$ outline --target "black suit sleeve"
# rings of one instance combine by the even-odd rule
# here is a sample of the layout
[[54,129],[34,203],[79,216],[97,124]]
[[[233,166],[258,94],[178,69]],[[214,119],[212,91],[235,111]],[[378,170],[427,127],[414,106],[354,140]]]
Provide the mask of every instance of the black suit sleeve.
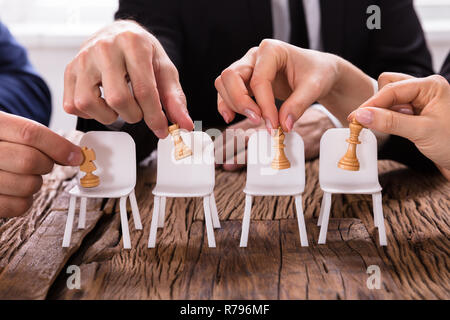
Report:
[[447,79],[447,80],[450,84],[450,51],[442,67],[440,74]]
[[424,34],[419,20],[414,9],[412,0],[380,0],[379,4],[381,15],[381,28],[370,31],[371,35],[369,44],[371,59],[370,70],[369,74],[376,77],[383,72],[400,72],[419,77],[427,76],[433,74],[431,56],[426,43]]
[[115,15],[115,19],[130,19],[139,23],[155,36],[161,43],[170,58],[177,68],[181,68],[182,56],[183,39],[180,15],[180,0],[119,0],[119,8]]

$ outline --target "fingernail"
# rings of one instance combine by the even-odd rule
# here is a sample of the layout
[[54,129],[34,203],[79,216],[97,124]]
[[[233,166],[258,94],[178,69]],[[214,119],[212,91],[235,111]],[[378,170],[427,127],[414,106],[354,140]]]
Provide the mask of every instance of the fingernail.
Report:
[[414,115],[414,113],[411,109],[407,108],[402,108],[398,110],[398,112],[409,115]]
[[231,117],[229,113],[225,110],[221,111],[221,114],[227,124],[231,121]]
[[74,166],[78,166],[84,161],[84,157],[81,151],[71,151],[67,160],[69,164],[70,165]]
[[154,130],[155,135],[159,138],[165,138],[167,136],[168,132],[167,130],[163,129],[156,129],[158,130]]
[[288,130],[288,132],[292,130],[294,122],[293,117],[291,114],[289,114],[286,119],[286,122],[285,123]]
[[249,109],[245,109],[244,112],[245,114],[253,123],[258,124],[260,123],[261,119],[256,113]]
[[356,120],[360,123],[364,125],[368,125],[372,123],[374,115],[373,116],[373,112],[368,109],[364,109],[364,108],[362,109],[358,109],[355,114]]
[[271,121],[269,119],[265,119],[265,122],[266,128],[271,135],[273,134],[273,129]]

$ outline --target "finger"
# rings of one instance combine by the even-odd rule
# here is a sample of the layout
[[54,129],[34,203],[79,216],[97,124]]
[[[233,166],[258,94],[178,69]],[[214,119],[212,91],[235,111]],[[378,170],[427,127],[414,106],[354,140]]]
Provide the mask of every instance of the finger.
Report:
[[389,72],[384,72],[379,76],[378,81],[378,85],[380,91],[385,85],[386,85],[390,83],[396,82],[404,80],[412,79],[415,77],[405,74],[401,73]]
[[126,54],[125,57],[125,62],[133,89],[133,93],[142,111],[144,119],[147,125],[155,134],[159,138],[165,138],[168,134],[168,124],[167,119],[162,109],[159,93],[157,88],[158,84],[155,77],[155,71],[153,63],[154,57],[154,49],[153,44],[143,43],[141,37],[134,37],[125,38],[119,43]]
[[28,175],[16,174],[9,172],[0,170],[0,194],[18,197],[29,197],[38,192],[41,188],[43,179],[40,175]]
[[241,114],[245,115],[253,122],[258,125],[261,120],[261,113],[260,109],[253,99],[251,98],[244,81],[249,81],[249,79],[244,79],[237,72],[230,68],[223,71],[221,75],[222,84],[226,92],[232,106],[233,110]]
[[10,196],[6,195],[0,195],[0,218],[8,218],[23,215],[32,205],[33,201],[32,197],[23,198]]
[[103,124],[112,124],[117,119],[118,115],[113,109],[108,106],[103,98],[101,98],[101,93],[97,83],[94,82],[90,74],[86,72],[83,72],[78,75],[76,83],[74,100],[76,109],[80,111],[83,114],[87,114],[91,118],[95,119]]
[[275,104],[275,100],[273,92],[272,83],[274,81],[278,71],[282,69],[285,59],[283,51],[279,50],[272,46],[271,42],[263,41],[259,48],[258,54],[256,60],[255,66],[250,83],[250,86],[255,97],[257,103],[261,110],[262,115],[264,119],[270,121],[272,128],[278,128],[279,124],[278,115],[278,111]]
[[309,79],[307,83],[298,87],[288,98],[282,105],[279,112],[279,119],[283,130],[288,132],[291,131],[295,123],[305,111],[310,106],[319,98],[320,94],[315,88],[319,87],[314,84],[315,79]]
[[142,111],[132,94],[126,77],[127,71],[122,53],[114,47],[114,43],[110,42],[103,42],[98,44],[96,60],[101,76],[101,81],[104,93],[104,97],[107,105],[127,123],[136,123],[143,119]]
[[78,166],[83,162],[84,158],[80,147],[76,146],[66,139],[55,133],[46,127],[36,122],[17,116],[1,112],[0,113],[0,140],[8,141],[8,142],[20,144],[32,147],[42,152],[59,164],[64,165]]
[[13,173],[29,175],[42,175],[51,172],[53,165],[53,161],[46,155],[34,148],[29,146],[4,141],[0,141],[0,170],[7,171]]
[[73,62],[66,66],[64,74],[64,82],[63,103],[63,107],[66,112],[73,115],[87,119],[92,119],[88,114],[84,113],[76,108],[74,101],[76,81],[76,77],[75,73],[73,69]]
[[438,75],[425,78],[415,78],[387,84],[380,91],[363,103],[360,107],[369,107],[367,106],[382,108],[390,108],[395,105],[410,104],[415,108],[421,109],[427,105],[433,96],[434,88],[437,82],[442,81]]
[[165,111],[170,121],[189,131],[193,130],[194,126],[193,122],[189,114],[186,104],[186,97],[180,85],[178,71],[164,52],[164,57],[156,57],[160,60],[155,75],[158,91]]
[[235,117],[235,112],[228,106],[219,93],[218,92],[217,101],[218,111],[222,116],[227,124],[231,122]]
[[388,109],[371,107],[358,108],[351,117],[355,117],[357,121],[368,128],[389,134],[401,136],[414,142],[416,140],[424,136],[424,134],[429,126],[429,120],[420,116],[407,115],[393,111]]

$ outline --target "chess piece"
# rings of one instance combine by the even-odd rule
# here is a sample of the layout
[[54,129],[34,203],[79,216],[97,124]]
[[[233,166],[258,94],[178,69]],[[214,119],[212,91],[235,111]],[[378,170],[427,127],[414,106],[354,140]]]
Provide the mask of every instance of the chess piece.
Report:
[[354,118],[349,125],[350,131],[350,137],[346,140],[349,144],[346,153],[340,160],[338,163],[338,167],[345,170],[354,171],[359,171],[360,165],[356,155],[356,150],[357,144],[362,143],[358,139],[360,133],[363,127],[363,126],[356,121]]
[[280,126],[273,137],[274,141],[274,147],[275,155],[272,161],[271,166],[272,168],[276,170],[280,170],[290,168],[290,163],[286,156],[284,152],[284,148],[285,146],[283,142],[284,142],[285,136]]
[[92,173],[94,171],[97,169],[93,161],[96,160],[96,156],[94,150],[86,147],[82,147],[82,152],[84,156],[84,160],[82,164],[80,166],[80,170],[87,173],[86,174],[86,175],[80,179],[80,183],[82,187],[87,188],[92,188],[97,186],[101,183],[99,177]]
[[169,127],[169,132],[172,136],[174,140],[175,152],[174,151],[175,157],[175,159],[178,160],[185,158],[192,155],[192,150],[185,144],[180,135],[180,130],[178,124],[174,124]]

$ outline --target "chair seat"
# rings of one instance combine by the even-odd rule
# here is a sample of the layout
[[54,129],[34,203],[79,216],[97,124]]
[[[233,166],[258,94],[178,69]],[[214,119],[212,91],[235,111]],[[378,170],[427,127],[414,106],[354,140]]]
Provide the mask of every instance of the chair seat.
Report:
[[152,192],[155,196],[172,197],[201,197],[209,195],[213,192],[214,185],[194,187],[181,185],[174,186],[172,185],[159,185],[157,184]]
[[244,189],[243,192],[250,195],[257,196],[289,196],[301,194],[304,190],[304,186],[263,186],[259,185],[247,184]]
[[372,194],[377,192],[381,192],[382,188],[379,183],[373,184],[350,185],[346,186],[347,185],[328,183],[325,185],[321,185],[321,189],[325,192],[332,193],[355,194]]
[[133,191],[134,187],[116,188],[110,188],[104,187],[100,190],[96,188],[81,188],[76,184],[69,192],[69,194],[79,197],[94,198],[118,198],[129,195]]

